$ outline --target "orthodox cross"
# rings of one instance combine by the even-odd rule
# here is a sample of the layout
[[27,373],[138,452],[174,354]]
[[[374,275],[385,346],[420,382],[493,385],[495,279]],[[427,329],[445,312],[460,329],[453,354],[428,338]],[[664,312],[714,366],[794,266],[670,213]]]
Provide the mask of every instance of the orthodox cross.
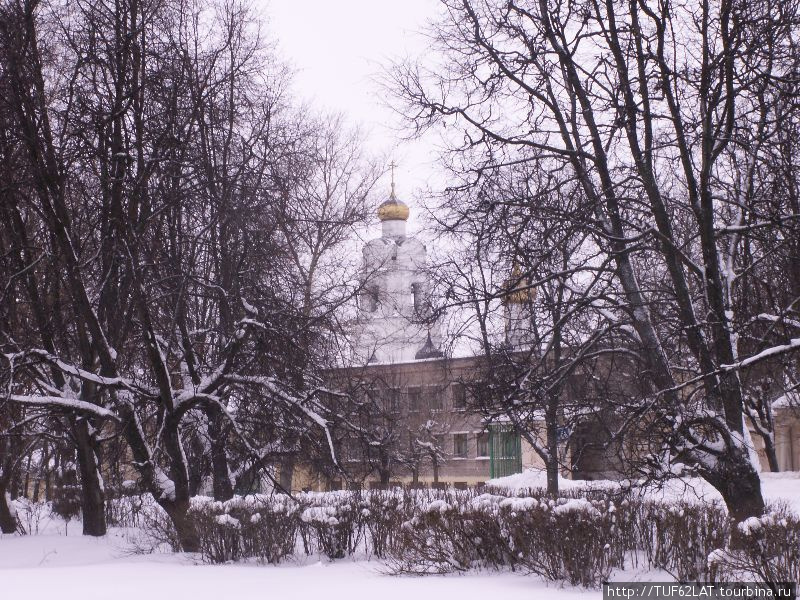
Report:
[[395,169],[397,165],[393,160],[389,165],[389,166],[391,170],[391,197],[394,198],[395,196],[395,182],[394,175]]

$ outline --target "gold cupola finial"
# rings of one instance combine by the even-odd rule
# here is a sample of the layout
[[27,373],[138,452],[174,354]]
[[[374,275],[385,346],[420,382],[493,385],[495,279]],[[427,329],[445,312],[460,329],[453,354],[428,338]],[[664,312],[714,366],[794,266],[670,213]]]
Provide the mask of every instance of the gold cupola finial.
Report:
[[397,198],[395,192],[395,185],[394,172],[397,165],[392,161],[389,166],[391,170],[391,190],[389,199],[380,205],[377,212],[379,220],[383,221],[394,220],[399,220],[406,221],[409,217],[410,212],[408,206]]
[[523,275],[522,271],[518,263],[514,261],[511,274],[504,286],[506,294],[503,300],[505,304],[528,304],[536,299],[536,289],[531,286],[527,277]]

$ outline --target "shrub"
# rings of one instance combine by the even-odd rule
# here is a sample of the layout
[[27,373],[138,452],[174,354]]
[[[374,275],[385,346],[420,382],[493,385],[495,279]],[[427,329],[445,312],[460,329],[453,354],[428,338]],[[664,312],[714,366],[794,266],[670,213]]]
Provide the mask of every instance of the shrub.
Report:
[[500,502],[501,520],[516,560],[527,569],[549,580],[564,580],[573,585],[594,586],[607,579],[612,567],[622,566],[624,557],[621,553],[612,551],[617,532],[614,503],[604,501],[573,498],[539,499],[529,498],[506,498]]
[[299,521],[297,517],[298,503],[286,496],[251,495],[243,497],[237,496],[227,502],[218,502],[206,497],[193,498],[190,514],[195,524],[200,541],[200,552],[203,560],[213,563],[223,563],[246,558],[253,558],[274,564],[294,555]]
[[775,507],[767,514],[761,517],[752,517],[737,525],[746,542],[745,549],[736,551],[717,550],[709,554],[708,563],[714,579],[719,581],[731,576],[740,578],[744,575],[749,575],[754,579],[765,583],[780,582],[800,582],[800,517],[789,512],[785,507]]
[[237,515],[241,523],[242,554],[246,557],[253,557],[271,564],[276,564],[294,555],[296,551],[298,531],[300,524],[298,502],[287,496],[281,495],[272,497],[267,500],[265,496],[247,496],[243,498],[235,498],[229,502],[233,514]]
[[361,496],[360,515],[365,527],[364,532],[368,542],[368,550],[379,558],[385,558],[396,549],[401,532],[401,526],[412,505],[413,500],[408,492],[394,491],[375,491]]
[[15,500],[11,505],[16,515],[20,533],[30,535],[38,535],[42,519],[46,516],[53,513],[51,502],[33,502],[26,498],[20,497]]
[[79,485],[72,483],[64,483],[55,488],[52,504],[52,512],[65,521],[68,527],[69,521],[77,517],[81,514],[81,489]]
[[418,494],[410,518],[402,523],[400,539],[391,557],[392,569],[397,573],[432,574],[467,570],[473,568],[496,568],[510,563],[511,557],[507,544],[502,538],[500,524],[491,510],[486,510],[488,503],[485,496],[471,498],[470,492],[432,492]]
[[645,501],[642,504],[642,515],[639,521],[641,547],[645,552],[650,567],[659,568],[671,573],[678,581],[712,581],[712,574],[707,557],[716,549],[724,546],[729,534],[728,517],[721,507],[715,504],[705,505],[682,502],[668,504]]
[[359,497],[356,493],[346,492],[332,492],[328,493],[307,493],[301,501],[304,507],[300,517],[302,522],[313,531],[316,542],[317,550],[331,559],[338,559],[354,552],[363,534],[363,522],[359,508]]
[[[193,498],[190,514],[200,538],[202,560],[215,563],[252,559],[275,564],[303,553],[324,555],[333,561],[362,551],[386,560],[394,573],[432,574],[481,569],[521,569],[551,580],[594,588],[616,568],[645,566],[670,572],[679,580],[714,581],[747,577],[764,581],[797,581],[800,577],[800,519],[784,508],[773,509],[768,515],[737,525],[748,543],[745,551],[722,551],[729,536],[728,516],[720,505],[657,502],[609,491],[567,491],[555,500],[537,489],[513,496],[506,492],[480,493],[476,490],[418,489],[302,493],[293,498],[285,495],[251,495],[220,502],[204,497]],[[112,511],[118,524],[146,533],[145,537],[131,540],[140,552],[179,547],[172,522],[149,494],[113,499]]]

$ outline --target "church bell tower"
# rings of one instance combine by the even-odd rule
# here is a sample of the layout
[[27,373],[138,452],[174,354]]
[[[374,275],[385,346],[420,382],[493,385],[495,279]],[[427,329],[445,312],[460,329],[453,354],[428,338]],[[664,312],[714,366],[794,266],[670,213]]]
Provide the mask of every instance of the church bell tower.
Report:
[[407,235],[407,221],[410,215],[409,207],[396,196],[392,164],[392,183],[389,198],[378,207],[377,213],[382,229],[382,236],[364,244],[362,291],[359,298],[359,312],[358,357],[361,362],[380,363],[397,363],[442,357],[440,327],[433,318],[429,294],[429,279],[427,273],[427,251],[425,245],[415,237]]

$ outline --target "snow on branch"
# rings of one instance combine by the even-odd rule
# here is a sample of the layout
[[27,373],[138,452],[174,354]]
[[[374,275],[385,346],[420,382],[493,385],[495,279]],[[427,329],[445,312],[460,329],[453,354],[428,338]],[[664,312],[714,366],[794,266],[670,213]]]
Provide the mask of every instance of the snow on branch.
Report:
[[299,410],[310,420],[319,426],[325,433],[333,463],[338,465],[334,446],[328,422],[320,413],[313,409],[313,396],[318,390],[313,390],[308,396],[302,398],[282,388],[280,384],[274,378],[268,377],[237,375],[227,375],[226,379],[231,383],[247,385],[255,385],[265,389],[280,401]]
[[111,377],[100,375],[65,362],[52,354],[42,349],[31,349],[20,353],[3,355],[8,362],[13,364],[21,358],[37,358],[55,367],[65,374],[75,377],[81,380],[86,381],[107,387],[126,389],[140,393],[145,391],[151,393],[150,391],[143,390],[125,378],[117,376]]
[[800,329],[800,321],[794,319],[790,319],[783,316],[762,313],[751,319],[754,321],[764,321],[778,324],[782,324],[790,326],[795,328]]
[[52,408],[59,408],[76,412],[89,413],[101,418],[107,418],[116,421],[120,421],[119,417],[113,412],[107,409],[85,401],[57,396],[31,395],[23,395],[11,394],[4,397],[9,401],[27,405],[40,406]]
[[757,354],[732,364],[721,365],[720,369],[723,371],[729,371],[741,369],[775,356],[794,351],[800,350],[800,338],[792,338],[788,344],[774,346],[764,350]]

